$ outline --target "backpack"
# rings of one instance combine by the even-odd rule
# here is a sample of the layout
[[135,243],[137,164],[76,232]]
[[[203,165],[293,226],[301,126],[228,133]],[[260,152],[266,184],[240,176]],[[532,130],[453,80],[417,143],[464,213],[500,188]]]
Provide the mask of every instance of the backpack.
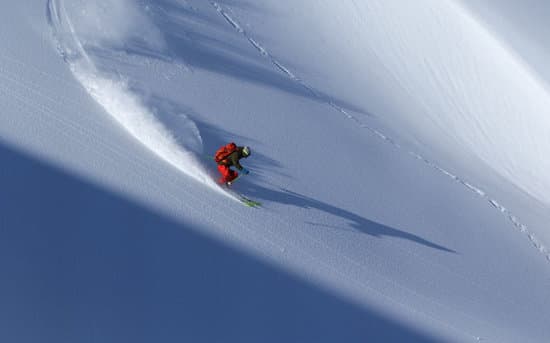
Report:
[[233,142],[231,142],[226,145],[219,148],[216,152],[214,158],[215,162],[219,164],[222,163],[227,163],[226,159],[229,155],[237,150],[237,145]]

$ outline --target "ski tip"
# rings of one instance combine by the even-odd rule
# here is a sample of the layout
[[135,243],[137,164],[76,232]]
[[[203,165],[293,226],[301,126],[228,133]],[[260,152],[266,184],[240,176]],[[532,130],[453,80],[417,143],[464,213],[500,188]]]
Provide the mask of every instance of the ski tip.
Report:
[[257,202],[243,201],[243,204],[246,206],[253,208],[258,208],[262,206],[261,203]]
[[263,205],[259,202],[255,201],[245,198],[241,198],[240,201],[246,206],[255,208],[260,207]]

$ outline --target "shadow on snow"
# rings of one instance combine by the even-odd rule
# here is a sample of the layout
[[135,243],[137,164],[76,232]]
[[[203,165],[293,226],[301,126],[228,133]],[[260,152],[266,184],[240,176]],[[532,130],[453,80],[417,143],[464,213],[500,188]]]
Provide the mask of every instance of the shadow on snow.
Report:
[[[2,304],[0,340],[24,342],[196,342],[361,342],[369,341],[392,342],[433,342],[432,338],[366,308],[357,306],[245,253],[226,246],[199,233],[200,229],[162,216],[132,201],[45,164],[0,144],[0,268],[4,280],[0,284],[0,300]],[[302,206],[325,206],[294,194],[274,193],[270,196]]]
[[[246,49],[241,49],[243,38],[223,20],[209,4],[201,4],[206,9],[199,9],[170,0],[158,0],[153,7],[151,16],[163,33],[168,44],[167,51],[155,51],[136,41],[127,43],[123,52],[151,58],[170,60],[181,60],[193,68],[200,68],[251,82],[269,86],[297,95],[310,98],[316,101],[324,101],[330,97],[315,95],[298,83],[278,71],[245,42]],[[376,237],[388,236],[406,239],[428,247],[448,252],[454,251],[407,232],[395,229],[369,220],[351,212],[311,198],[286,190],[279,191],[255,186],[250,188],[248,194],[257,194],[261,199],[307,208],[315,208],[347,220],[353,228]],[[213,155],[217,148],[240,138],[200,120],[200,116],[188,108],[158,96],[151,96],[147,103],[163,115],[158,115],[162,121],[162,116],[172,116],[178,113],[184,113],[193,119],[200,131],[204,149],[199,154],[207,165],[211,165]],[[255,155],[256,162],[272,166],[276,171],[281,169],[278,162],[266,156]],[[244,1],[230,0],[232,6],[248,6]],[[344,108],[363,113],[365,112],[348,104],[343,104]],[[218,178],[214,166],[209,171],[213,177]],[[102,52],[95,51],[96,56],[100,57]]]
[[245,178],[240,181],[241,188],[246,189],[245,193],[260,199],[305,208],[314,208],[330,214],[348,221],[350,226],[354,229],[377,238],[386,237],[393,237],[408,240],[427,247],[451,253],[456,253],[456,251],[429,241],[421,237],[408,232],[396,229],[367,219],[349,211],[332,205],[297,193],[286,189],[275,190],[256,185],[251,185]]

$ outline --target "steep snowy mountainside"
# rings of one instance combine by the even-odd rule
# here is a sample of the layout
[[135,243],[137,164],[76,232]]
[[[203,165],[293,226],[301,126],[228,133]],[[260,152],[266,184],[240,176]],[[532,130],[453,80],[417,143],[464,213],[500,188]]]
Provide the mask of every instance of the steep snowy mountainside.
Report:
[[[2,231],[0,268],[9,282],[0,285],[2,334],[5,340],[60,342],[88,341],[299,342],[369,341],[402,342],[544,341],[547,336],[549,264],[541,239],[548,214],[546,205],[530,196],[523,175],[513,179],[499,168],[508,155],[495,151],[495,160],[485,158],[497,144],[487,144],[461,119],[475,117],[474,101],[484,108],[499,106],[494,100],[454,96],[471,76],[491,86],[508,74],[495,67],[493,80],[485,71],[486,57],[473,57],[448,43],[460,36],[464,45],[493,41],[453,2],[421,1],[414,6],[406,2],[320,1],[316,2],[164,0],[147,1],[113,0],[50,0],[37,7],[35,1],[14,2],[0,12],[0,100],[4,111],[0,118],[0,156],[4,165],[0,185],[9,195],[0,198]],[[252,174],[239,180],[234,189],[264,203],[261,209],[249,209],[227,197],[214,183],[217,173],[210,157],[217,147],[231,140],[252,147],[253,155],[243,162]],[[453,139],[435,129],[432,120],[454,125]],[[455,87],[435,87],[442,74],[456,81]],[[430,47],[423,37],[429,27],[442,35],[428,36],[439,48]],[[444,48],[449,48],[470,63],[448,57]],[[492,52],[511,64],[505,49]],[[516,79],[536,88],[527,78]]]
[[[231,7],[231,14],[237,22],[242,17],[242,28],[250,40],[264,41],[270,59],[287,66],[301,80],[332,104],[346,110],[344,116],[372,129],[377,129],[434,167],[465,183],[467,187],[483,195],[523,230],[528,227],[537,247],[547,253],[550,242],[548,188],[550,181],[546,172],[548,161],[545,156],[550,145],[548,133],[550,122],[547,114],[549,97],[545,85],[522,60],[512,46],[506,43],[458,1],[425,1],[406,5],[398,1],[342,2],[336,5],[331,2],[305,2],[289,4],[269,2],[254,6]],[[499,6],[492,2],[496,12],[513,6],[503,4]],[[542,22],[536,20],[531,30],[543,27]]]
[[[255,5],[262,10],[247,8],[233,8],[235,18],[244,17],[259,41],[264,32],[279,32],[269,43],[269,51],[283,62],[304,72],[299,77],[308,81],[313,87],[353,104],[358,115],[370,114],[383,123],[389,123],[405,137],[412,135],[412,139],[439,149],[460,161],[469,156],[480,159],[496,172],[548,205],[549,199],[548,159],[544,158],[548,145],[548,95],[544,86],[517,57],[516,53],[505,46],[466,10],[454,1],[428,1],[406,4],[396,1],[342,2],[336,5],[331,2],[304,2],[289,4],[271,2]],[[291,34],[299,29],[301,34]]]
[[508,0],[504,1],[486,0],[479,1],[467,0],[462,0],[468,9],[504,44],[512,48],[519,58],[523,59],[533,71],[533,76],[539,78],[548,85],[550,81],[550,70],[546,61],[550,58],[550,44],[549,37],[550,29],[547,24],[547,19],[550,14],[550,4],[544,0],[529,0],[520,2]]

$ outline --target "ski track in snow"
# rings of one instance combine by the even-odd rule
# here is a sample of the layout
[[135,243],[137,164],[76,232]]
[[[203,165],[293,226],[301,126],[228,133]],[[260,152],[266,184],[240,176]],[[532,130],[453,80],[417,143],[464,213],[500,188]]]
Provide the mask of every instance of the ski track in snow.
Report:
[[214,1],[210,1],[211,4],[222,17],[236,30],[246,38],[249,42],[261,55],[265,57],[278,69],[313,95],[317,99],[326,104],[352,121],[361,128],[369,131],[376,136],[398,149],[403,150],[410,155],[432,168],[445,175],[462,186],[478,195],[499,211],[510,221],[514,228],[526,236],[534,247],[545,256],[546,260],[550,263],[550,252],[532,232],[509,210],[494,199],[484,191],[462,178],[453,174],[444,168],[420,155],[413,151],[407,150],[396,141],[378,130],[366,124],[337,104],[331,99],[321,94],[306,82],[298,77],[272,55],[240,25],[238,21],[231,17],[228,13],[221,5]]

